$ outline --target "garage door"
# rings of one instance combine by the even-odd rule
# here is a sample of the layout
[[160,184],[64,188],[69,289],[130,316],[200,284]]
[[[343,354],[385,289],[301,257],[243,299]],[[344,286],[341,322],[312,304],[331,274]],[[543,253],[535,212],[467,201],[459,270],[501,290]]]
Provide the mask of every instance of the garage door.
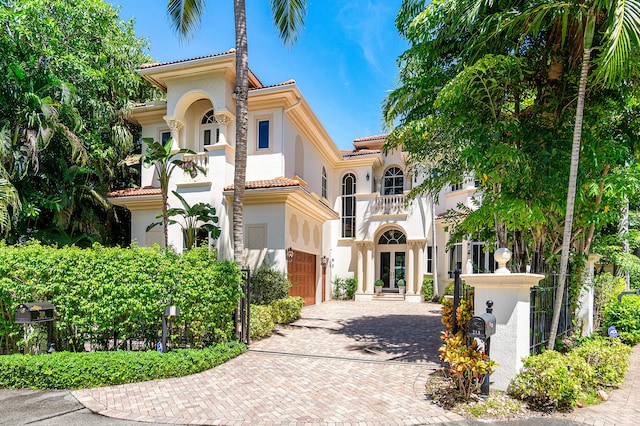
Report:
[[293,260],[288,263],[289,280],[291,281],[292,286],[289,292],[289,296],[299,296],[304,298],[305,306],[315,304],[316,302],[316,255],[311,254],[298,251],[294,251]]

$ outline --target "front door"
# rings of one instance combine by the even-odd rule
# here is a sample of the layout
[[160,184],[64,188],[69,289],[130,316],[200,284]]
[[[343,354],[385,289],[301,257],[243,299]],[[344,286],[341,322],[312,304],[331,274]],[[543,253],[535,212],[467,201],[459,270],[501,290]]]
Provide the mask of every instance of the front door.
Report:
[[397,289],[397,282],[401,279],[405,279],[405,251],[380,251],[380,266],[379,277],[384,283],[383,289]]

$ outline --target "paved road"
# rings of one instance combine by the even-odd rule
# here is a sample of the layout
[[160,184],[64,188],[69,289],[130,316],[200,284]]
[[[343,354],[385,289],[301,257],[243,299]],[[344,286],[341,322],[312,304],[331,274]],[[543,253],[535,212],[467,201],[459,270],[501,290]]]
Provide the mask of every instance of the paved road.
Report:
[[[437,350],[441,328],[439,305],[396,302],[328,302],[321,305],[305,308],[302,319],[290,326],[281,328],[273,337],[252,343],[249,352],[214,369],[187,377],[69,392],[0,391],[0,424],[14,425],[33,424],[41,425],[66,424],[126,425],[139,424],[235,424],[322,424],[349,425],[436,424],[474,426],[487,423],[467,421],[430,403],[424,395],[424,384],[429,374],[438,368]],[[577,411],[569,417],[538,418],[511,424],[560,426],[580,423],[593,424],[635,424],[625,418],[621,422],[617,418],[621,408],[634,406],[639,379],[614,395],[628,402],[604,403],[590,411]],[[106,417],[91,414],[75,401],[74,397],[91,410]],[[636,351],[634,361],[640,370],[640,352]]]

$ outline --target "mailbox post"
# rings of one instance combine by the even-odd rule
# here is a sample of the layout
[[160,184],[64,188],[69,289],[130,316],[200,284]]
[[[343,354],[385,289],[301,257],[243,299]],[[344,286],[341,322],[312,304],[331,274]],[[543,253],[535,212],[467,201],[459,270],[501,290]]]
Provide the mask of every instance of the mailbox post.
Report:
[[[468,329],[467,338],[476,338],[482,340],[484,345],[484,352],[490,357],[490,337],[496,333],[496,319],[492,312],[493,301],[489,300],[485,303],[487,304],[486,313],[472,317],[468,324]],[[480,397],[489,397],[489,390],[490,374],[486,374],[482,383]]]
[[53,322],[55,319],[54,314],[55,306],[48,302],[38,302],[34,303],[19,304],[15,310],[15,324],[32,324],[46,322],[47,324],[47,353],[55,352],[55,347],[53,341]]

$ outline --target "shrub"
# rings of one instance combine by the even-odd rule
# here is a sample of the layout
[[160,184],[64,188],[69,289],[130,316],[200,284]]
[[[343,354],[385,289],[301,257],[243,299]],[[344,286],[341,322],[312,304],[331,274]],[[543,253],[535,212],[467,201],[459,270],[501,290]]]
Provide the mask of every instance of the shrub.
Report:
[[354,297],[357,286],[357,279],[352,277],[344,278],[336,277],[334,280],[334,293],[337,298],[344,299],[353,299]]
[[422,287],[422,291],[423,297],[425,301],[429,301],[433,299],[434,297],[433,278],[425,277],[423,278]]
[[624,344],[618,339],[614,338],[605,338],[600,337],[584,341],[571,352],[581,357],[593,368],[593,375],[590,382],[583,384],[583,389],[590,388],[616,387],[622,385],[626,373],[628,369],[628,359],[632,351],[631,347]]
[[179,349],[164,353],[154,351],[138,352],[119,351],[84,353],[62,352],[40,355],[9,355],[0,357],[0,388],[63,389],[75,389],[113,385],[189,375],[215,367],[244,352],[246,348],[242,343],[230,342],[199,350],[191,349]]
[[270,304],[270,306],[274,324],[288,324],[296,320],[300,317],[300,312],[304,305],[304,300],[302,297],[294,296],[290,296],[285,298],[274,301]]
[[250,338],[262,338],[270,335],[275,328],[275,324],[273,320],[272,308],[267,305],[250,305]]
[[241,272],[234,263],[217,261],[214,252],[203,246],[180,255],[158,248],[107,248],[95,244],[90,250],[74,247],[56,248],[33,243],[11,247],[0,244],[0,342],[4,346],[0,352],[16,352],[23,332],[22,326],[13,324],[13,314],[16,304],[49,300],[56,308],[57,319],[54,324],[54,336],[58,350],[83,351],[87,344],[93,349],[123,349],[135,343],[147,348],[155,348],[161,326],[162,315],[167,304],[172,303],[180,308],[180,315],[174,322],[171,341],[194,347],[199,347],[233,338],[233,314],[240,296]]
[[250,299],[252,304],[263,305],[267,305],[273,301],[287,297],[291,284],[284,274],[278,271],[266,267],[262,267],[255,272],[251,277],[251,292]]
[[617,297],[625,288],[625,283],[624,279],[620,277],[616,277],[609,273],[605,273],[595,276],[593,280],[594,292],[594,329],[599,329],[603,318],[603,312],[611,303],[617,303]]
[[574,406],[581,393],[582,383],[581,378],[593,375],[593,369],[579,356],[565,356],[555,351],[547,351],[541,354],[529,356],[523,360],[523,368],[510,383],[509,392],[517,398],[526,401],[532,409],[544,411],[551,411],[555,409],[564,410]]
[[603,314],[603,321],[600,329],[605,332],[610,326],[615,326],[619,334],[621,340],[625,343],[631,346],[640,343],[640,297],[633,295],[627,295],[622,298],[621,302],[611,303],[605,307]]

